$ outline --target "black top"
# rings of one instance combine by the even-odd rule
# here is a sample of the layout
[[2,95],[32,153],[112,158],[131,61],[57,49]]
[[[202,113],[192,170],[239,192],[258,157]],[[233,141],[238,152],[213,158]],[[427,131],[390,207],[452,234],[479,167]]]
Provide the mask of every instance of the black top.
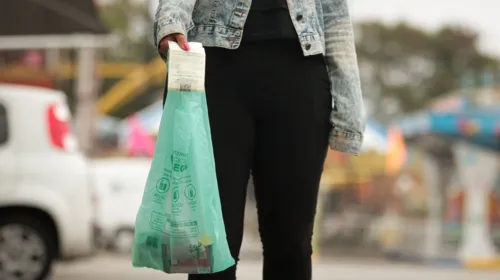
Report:
[[267,10],[279,8],[286,9],[288,9],[287,1],[285,0],[252,0],[251,10],[257,10],[255,11],[262,10]]
[[268,40],[285,39],[297,39],[297,34],[290,16],[286,0],[252,0],[250,12],[246,21],[243,33],[243,42]]

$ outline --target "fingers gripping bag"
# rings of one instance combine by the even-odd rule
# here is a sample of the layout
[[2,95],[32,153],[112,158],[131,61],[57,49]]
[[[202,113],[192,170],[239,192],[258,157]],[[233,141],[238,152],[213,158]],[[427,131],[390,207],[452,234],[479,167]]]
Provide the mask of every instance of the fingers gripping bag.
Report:
[[205,274],[219,272],[235,264],[228,247],[222,213],[215,170],[215,166],[204,85],[205,71],[205,51],[200,43],[190,43],[191,51],[183,51],[176,43],[170,43],[167,61],[168,67],[168,94],[160,124],[156,146],[141,205],[136,220],[132,259],[134,267],[145,267],[169,273]]

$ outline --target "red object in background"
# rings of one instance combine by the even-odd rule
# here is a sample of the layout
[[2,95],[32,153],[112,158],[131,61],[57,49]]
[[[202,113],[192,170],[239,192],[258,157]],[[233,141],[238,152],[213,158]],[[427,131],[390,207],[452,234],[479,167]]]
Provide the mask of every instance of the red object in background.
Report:
[[491,224],[500,224],[500,198],[498,197],[492,192],[490,195],[490,201],[489,199],[490,204],[489,205],[490,219],[489,219]]
[[17,79],[1,78],[0,76],[0,83],[5,83],[21,85],[34,86],[40,87],[53,89],[55,88],[55,84],[54,80],[50,79],[31,80],[23,79]]
[[372,198],[373,192],[372,194],[373,190],[372,187],[371,182],[362,182],[364,183],[360,183],[358,187],[358,192],[359,198],[361,203],[369,203],[370,198]]
[[68,125],[69,112],[65,112],[66,109],[61,107],[56,104],[54,104],[48,107],[47,114],[47,122],[51,143],[57,148],[61,150],[67,150],[67,141],[71,134],[69,124]]
[[51,74],[44,70],[45,56],[44,51],[40,50],[26,50],[19,57],[9,62],[7,67],[2,67],[0,75],[0,83],[6,83],[32,86],[55,89],[55,77]]
[[468,136],[472,136],[478,134],[480,129],[477,123],[473,120],[468,119],[464,118],[460,118],[462,119],[459,119],[457,124],[459,131],[462,135]]
[[449,199],[447,204],[448,204],[446,212],[446,216],[445,218],[447,222],[461,222],[463,218],[464,202],[464,195],[462,191],[459,192]]
[[[449,222],[461,222],[463,219],[463,215],[465,208],[465,201],[464,203],[465,197],[463,191],[459,191],[461,192],[452,197],[448,202],[448,206],[446,212],[446,220]],[[500,224],[500,198],[496,197],[492,191],[489,197],[488,201],[489,203],[488,208],[489,212],[488,217],[490,224]]]
[[43,67],[44,61],[44,54],[39,50],[28,50],[24,52],[23,60],[24,64],[30,67],[31,68],[40,69]]
[[327,154],[327,156],[325,162],[327,165],[330,164],[334,164],[334,163],[343,165],[348,163],[349,161],[349,156],[345,153],[341,153],[336,151],[330,150],[329,150]]

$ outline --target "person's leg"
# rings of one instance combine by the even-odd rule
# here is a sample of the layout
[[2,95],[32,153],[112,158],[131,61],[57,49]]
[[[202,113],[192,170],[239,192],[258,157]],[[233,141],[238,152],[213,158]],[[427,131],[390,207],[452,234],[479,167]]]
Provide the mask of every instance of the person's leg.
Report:
[[[224,221],[230,250],[233,257],[237,262],[243,236],[243,224],[247,184],[253,155],[254,123],[249,101],[248,86],[244,78],[239,75],[243,65],[239,67],[232,60],[237,59],[236,54],[228,50],[206,48],[207,61],[206,72],[206,90],[216,167],[217,177]],[[219,273],[203,275],[190,275],[188,280],[236,280],[236,266]]]
[[330,85],[322,56],[308,57],[303,56],[297,42],[282,42],[267,43],[259,53],[265,58],[266,63],[262,66],[263,76],[267,77],[260,86],[261,90],[258,97],[260,106],[256,132],[256,157],[254,163],[253,172],[259,219],[259,228],[263,245],[264,263],[263,280],[289,279],[294,280],[311,280],[311,257],[312,253],[311,242],[320,179],[327,150],[328,137],[330,129],[329,116],[331,109]]

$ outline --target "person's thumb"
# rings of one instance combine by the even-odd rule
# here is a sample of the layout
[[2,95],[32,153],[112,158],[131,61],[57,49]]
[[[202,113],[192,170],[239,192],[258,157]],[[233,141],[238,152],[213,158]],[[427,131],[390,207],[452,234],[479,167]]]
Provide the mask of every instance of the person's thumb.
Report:
[[183,49],[187,51],[190,50],[190,47],[188,42],[185,36],[181,34],[178,34],[176,37],[176,41],[179,46]]

